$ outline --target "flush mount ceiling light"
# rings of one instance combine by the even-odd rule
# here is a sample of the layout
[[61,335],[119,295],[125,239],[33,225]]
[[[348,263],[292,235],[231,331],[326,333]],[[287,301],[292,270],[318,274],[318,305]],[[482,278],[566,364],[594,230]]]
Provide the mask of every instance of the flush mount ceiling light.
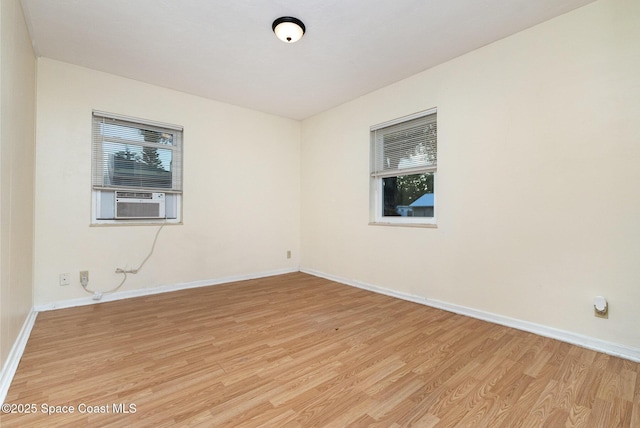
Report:
[[305,25],[299,19],[292,17],[280,17],[273,22],[272,29],[278,38],[286,43],[293,43],[299,40],[305,34]]

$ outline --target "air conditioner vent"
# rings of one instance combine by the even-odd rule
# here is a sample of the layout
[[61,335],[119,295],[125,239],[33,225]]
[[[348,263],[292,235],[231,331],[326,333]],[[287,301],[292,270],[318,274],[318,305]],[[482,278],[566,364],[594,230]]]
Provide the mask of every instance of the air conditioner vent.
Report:
[[116,197],[119,198],[126,198],[145,199],[152,199],[153,197],[153,193],[149,192],[125,192],[119,191],[117,192],[116,193]]
[[165,194],[152,192],[116,192],[115,205],[115,219],[148,219],[165,218]]

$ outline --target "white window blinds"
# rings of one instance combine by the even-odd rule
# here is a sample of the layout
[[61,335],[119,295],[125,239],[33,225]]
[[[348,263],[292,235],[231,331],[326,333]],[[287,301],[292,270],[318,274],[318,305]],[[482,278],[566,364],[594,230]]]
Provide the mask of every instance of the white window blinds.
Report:
[[182,127],[146,122],[142,123],[132,119],[94,112],[92,125],[93,163],[92,186],[98,190],[130,189],[182,193]]
[[417,172],[427,172],[436,170],[437,162],[437,113],[429,113],[397,123],[383,124],[372,128],[372,135],[374,152],[372,170],[372,177],[381,177],[401,175]]

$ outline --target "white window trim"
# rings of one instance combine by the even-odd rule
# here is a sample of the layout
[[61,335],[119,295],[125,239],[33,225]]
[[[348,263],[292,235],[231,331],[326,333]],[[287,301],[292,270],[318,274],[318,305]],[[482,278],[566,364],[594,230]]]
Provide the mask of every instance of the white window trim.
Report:
[[[438,194],[437,175],[437,164],[435,167],[417,168],[413,168],[405,170],[402,175],[395,172],[387,174],[378,174],[370,178],[371,182],[370,186],[371,190],[370,205],[370,225],[410,226],[415,227],[426,227],[433,228],[437,227]],[[394,177],[416,173],[429,172],[430,169],[433,173],[434,179],[434,213],[433,217],[413,217],[391,216],[384,216],[382,212],[383,198],[383,183],[382,179],[386,177]],[[426,110],[378,124],[370,127],[370,134],[374,131],[437,113],[437,107]],[[374,157],[372,153],[375,142],[370,141],[370,158]],[[373,162],[372,158],[369,162]]]
[[[371,179],[377,182],[374,185],[376,186],[375,195],[375,200],[374,211],[375,215],[372,224],[391,225],[425,225],[434,226],[437,224],[436,219],[438,203],[437,202],[437,192],[434,192],[434,217],[412,217],[390,216],[383,216],[381,212],[382,202],[383,186],[382,177],[379,177]],[[434,173],[434,189],[437,189],[437,173]]]

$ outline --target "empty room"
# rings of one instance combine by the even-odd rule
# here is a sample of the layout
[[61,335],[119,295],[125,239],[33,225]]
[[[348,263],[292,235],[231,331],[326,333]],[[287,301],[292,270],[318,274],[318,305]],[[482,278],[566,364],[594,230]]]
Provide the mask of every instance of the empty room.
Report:
[[640,427],[640,2],[636,0],[454,0],[225,2],[220,0],[156,1],[2,0],[0,8],[0,394],[2,427],[104,426],[375,427]]

